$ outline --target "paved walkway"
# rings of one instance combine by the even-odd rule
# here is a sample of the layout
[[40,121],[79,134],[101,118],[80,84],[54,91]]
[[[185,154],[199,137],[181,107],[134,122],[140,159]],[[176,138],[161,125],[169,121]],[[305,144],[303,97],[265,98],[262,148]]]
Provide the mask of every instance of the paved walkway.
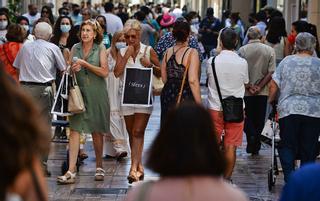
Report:
[[[121,161],[117,161],[112,159],[104,159],[104,167],[107,173],[104,182],[96,182],[93,177],[95,170],[95,163],[94,154],[92,146],[92,142],[87,142],[86,147],[89,157],[80,168],[76,183],[72,185],[62,186],[56,184],[56,177],[61,174],[61,164],[66,158],[66,144],[60,143],[53,143],[52,146],[49,163],[49,168],[53,175],[48,179],[49,191],[49,196],[50,200],[83,200],[114,201],[123,200],[130,185],[129,186],[126,179],[130,166],[130,159],[128,158]],[[267,188],[267,171],[270,165],[270,158],[271,150],[268,145],[264,145],[259,156],[252,156],[245,153],[245,146],[239,147],[237,154],[238,158],[233,178],[236,185],[246,192],[250,200],[277,200],[283,184],[282,174],[278,178],[274,191],[270,193]],[[150,119],[146,132],[144,156],[148,153],[148,150],[157,132],[160,118],[160,113],[159,98],[157,98],[153,113]],[[158,179],[158,175],[146,169],[145,180]]]
[[[91,140],[86,145],[86,150],[89,156],[81,167],[77,177],[77,182],[72,185],[62,186],[56,184],[56,177],[61,175],[61,164],[66,158],[66,144],[57,143],[53,143],[48,163],[52,176],[48,178],[49,192],[49,196],[50,200],[68,200],[117,201],[121,201],[126,195],[127,189],[133,186],[128,184],[126,179],[130,166],[130,159],[128,158],[118,161],[111,159],[105,159],[103,163],[106,173],[105,180],[101,182],[94,181],[95,164],[94,153]],[[244,145],[237,150],[237,162],[233,176],[233,180],[236,185],[246,192],[251,201],[270,201],[277,200],[281,191],[283,184],[283,178],[281,173],[276,182],[276,186],[272,192],[268,192],[267,181],[267,172],[270,166],[271,156],[271,148],[267,145],[263,145],[262,149],[259,156],[251,156],[245,152],[245,136],[244,139]],[[159,127],[160,115],[160,104],[159,97],[156,97],[155,102],[154,109],[146,130],[144,153],[144,159],[147,154],[150,146],[157,133]],[[153,180],[158,179],[158,175],[146,169],[145,172],[145,180]],[[202,64],[202,70],[201,83],[205,83],[205,66]],[[206,90],[202,86],[202,97],[206,102]]]

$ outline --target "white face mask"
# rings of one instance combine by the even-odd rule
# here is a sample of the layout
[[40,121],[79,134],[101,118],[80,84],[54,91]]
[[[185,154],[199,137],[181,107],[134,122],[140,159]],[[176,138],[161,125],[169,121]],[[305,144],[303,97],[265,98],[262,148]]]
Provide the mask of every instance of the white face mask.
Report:
[[21,27],[22,27],[27,31],[29,31],[29,25],[21,25]]
[[70,25],[60,25],[60,28],[63,33],[66,33],[70,31],[71,27]]
[[195,24],[199,23],[199,19],[197,18],[195,18],[191,20],[191,24]]
[[3,30],[7,28],[8,22],[9,21],[1,21],[0,24],[0,30]]
[[116,44],[115,45],[118,50],[122,49],[120,48],[125,48],[126,47],[126,43],[124,42],[116,42]]

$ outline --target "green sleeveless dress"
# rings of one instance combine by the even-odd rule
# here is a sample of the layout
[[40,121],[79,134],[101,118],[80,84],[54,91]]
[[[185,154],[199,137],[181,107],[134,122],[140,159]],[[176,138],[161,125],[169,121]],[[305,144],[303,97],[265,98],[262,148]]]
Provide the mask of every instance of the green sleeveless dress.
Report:
[[[70,121],[70,128],[81,133],[88,133],[99,132],[106,133],[110,131],[110,111],[109,100],[106,88],[106,83],[104,78],[96,75],[90,71],[82,67],[80,71],[76,73],[77,81],[83,96],[86,111],[82,113],[70,116],[69,123]],[[93,47],[90,52],[86,61],[91,64],[95,66],[100,66],[100,51],[105,47],[102,45],[98,45],[94,43]],[[77,57],[84,60],[82,46],[81,42],[74,45],[74,52],[73,57]]]

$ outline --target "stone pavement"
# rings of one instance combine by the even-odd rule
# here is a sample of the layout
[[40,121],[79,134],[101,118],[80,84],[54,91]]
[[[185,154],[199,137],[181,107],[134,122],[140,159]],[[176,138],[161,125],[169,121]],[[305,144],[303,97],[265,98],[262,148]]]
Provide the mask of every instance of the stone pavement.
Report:
[[[104,168],[106,171],[105,181],[101,182],[96,182],[93,177],[95,170],[95,164],[94,153],[91,140],[86,145],[86,149],[89,157],[80,168],[77,178],[77,182],[72,185],[56,185],[56,177],[61,174],[61,164],[66,158],[66,144],[60,143],[52,143],[52,148],[48,163],[52,176],[48,178],[49,192],[49,196],[50,200],[80,200],[117,201],[123,200],[127,191],[131,186],[127,182],[126,178],[130,167],[130,159],[128,158],[118,161],[111,159],[104,159]],[[270,200],[277,200],[283,185],[282,173],[277,179],[275,189],[270,193],[267,187],[267,171],[270,165],[270,160],[271,150],[268,145],[264,145],[259,156],[252,156],[246,153],[245,144],[237,150],[237,154],[238,158],[233,178],[234,183],[239,187],[246,192],[250,200],[259,201]],[[146,132],[144,155],[144,159],[147,154],[152,141],[156,135],[159,126],[160,112],[159,97],[157,97],[155,103],[154,110],[149,122]],[[158,179],[158,175],[146,169],[145,180],[151,180]]]
[[[52,143],[51,152],[48,163],[52,176],[48,178],[49,194],[49,199],[53,201],[56,200],[65,200],[106,201],[120,201],[124,199],[128,190],[132,186],[128,184],[126,179],[130,166],[130,159],[128,158],[118,161],[111,159],[105,159],[103,163],[106,173],[105,180],[101,182],[94,181],[95,164],[94,153],[91,141],[88,141],[85,148],[89,156],[81,167],[77,177],[76,183],[72,185],[56,185],[56,177],[61,175],[61,164],[66,158],[66,144],[60,143]],[[267,172],[270,166],[271,160],[271,148],[267,145],[263,145],[259,156],[251,156],[245,152],[246,141],[244,135],[244,141],[243,146],[238,149],[237,154],[237,161],[233,177],[234,183],[245,192],[251,201],[270,201],[277,200],[281,191],[283,184],[283,178],[281,172],[277,179],[275,187],[272,192],[268,192]],[[146,158],[150,146],[158,131],[160,118],[160,104],[159,97],[155,97],[154,109],[146,130],[144,151],[143,158]],[[154,180],[158,179],[158,175],[145,168],[145,180]],[[205,83],[205,65],[202,65],[201,83]],[[201,87],[202,99],[206,102],[207,97],[205,87]]]

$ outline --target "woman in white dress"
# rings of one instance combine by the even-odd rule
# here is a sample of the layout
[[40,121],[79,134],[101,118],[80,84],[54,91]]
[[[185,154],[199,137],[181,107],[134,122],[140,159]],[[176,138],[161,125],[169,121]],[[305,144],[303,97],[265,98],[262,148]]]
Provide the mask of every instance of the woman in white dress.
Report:
[[109,75],[106,79],[110,105],[110,132],[105,136],[104,155],[108,157],[114,157],[118,159],[122,158],[127,156],[129,151],[128,139],[128,135],[125,124],[124,118],[122,114],[120,109],[121,93],[120,94],[122,84],[120,79],[115,77],[113,72],[116,64],[116,59],[120,53],[120,49],[126,47],[125,37],[123,32],[117,32],[113,35],[111,47],[107,51],[107,58],[109,69]]

